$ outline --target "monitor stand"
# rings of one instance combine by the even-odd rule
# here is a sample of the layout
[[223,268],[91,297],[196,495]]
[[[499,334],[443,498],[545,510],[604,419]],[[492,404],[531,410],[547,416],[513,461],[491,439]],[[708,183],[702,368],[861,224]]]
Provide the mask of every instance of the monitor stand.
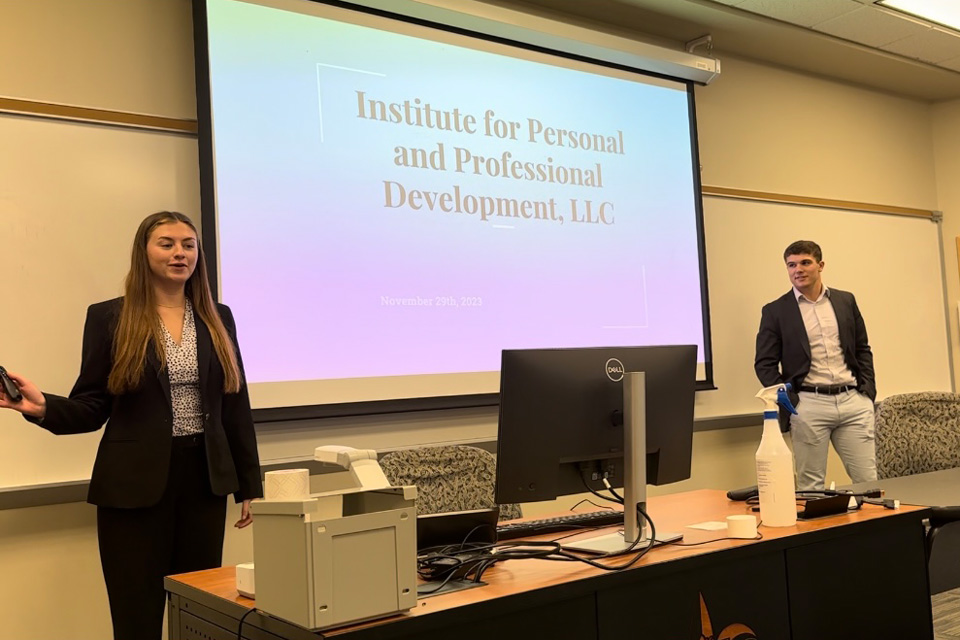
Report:
[[[646,511],[646,431],[645,372],[629,372],[624,374],[624,526],[623,533],[618,532],[573,541],[564,545],[564,549],[596,554],[614,554],[641,550],[650,543],[645,520],[638,518],[638,507]],[[682,533],[656,531],[654,544],[662,544],[682,539]]]
[[[614,555],[643,550],[649,543],[649,537],[645,536],[635,544],[626,541],[625,534],[616,531],[616,533],[573,541],[563,545],[564,550],[601,555]],[[654,546],[673,542],[682,539],[682,534],[671,532],[658,532],[654,541]]]

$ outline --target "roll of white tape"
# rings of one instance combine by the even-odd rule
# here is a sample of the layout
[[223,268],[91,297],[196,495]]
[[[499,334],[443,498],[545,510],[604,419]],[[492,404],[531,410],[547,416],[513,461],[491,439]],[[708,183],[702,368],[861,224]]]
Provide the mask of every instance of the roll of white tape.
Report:
[[308,498],[310,493],[309,486],[309,471],[305,469],[284,469],[265,473],[264,493],[267,500],[298,500]]
[[757,533],[757,521],[755,515],[731,515],[726,518],[728,532],[728,536],[734,538],[752,539],[756,537]]

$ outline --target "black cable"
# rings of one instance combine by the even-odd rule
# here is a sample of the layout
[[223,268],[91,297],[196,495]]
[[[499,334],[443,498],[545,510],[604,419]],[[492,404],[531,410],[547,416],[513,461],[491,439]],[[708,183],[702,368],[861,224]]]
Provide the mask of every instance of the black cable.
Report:
[[469,531],[461,542],[461,547],[467,544],[472,536],[477,532],[482,530],[487,529],[491,530],[492,534],[492,539],[496,541],[496,527],[492,525],[486,524],[481,524],[476,526]]
[[[546,541],[518,541],[499,544],[495,552],[481,563],[474,578],[475,581],[480,581],[484,572],[491,566],[503,560],[518,559],[545,559],[550,560],[552,555],[560,552],[563,548],[559,543]],[[539,547],[543,547],[542,551],[534,550]]]
[[663,544],[680,547],[687,547],[698,546],[715,542],[727,540],[762,540],[763,538],[762,534],[758,532],[754,538],[747,538],[725,537],[708,540],[695,543],[667,542]]
[[474,527],[467,533],[459,544],[438,545],[417,549],[418,563],[422,557],[427,557],[437,553],[442,554],[451,554],[468,551],[489,550],[496,546],[494,542],[468,542],[474,533],[483,529],[492,529],[494,534],[494,541],[496,538],[496,528],[489,525],[483,524]]
[[[882,498],[884,494],[884,490],[880,488],[874,488],[859,492],[846,489],[797,490],[794,492],[801,498],[811,495],[822,496],[832,496],[841,495],[866,498]],[[749,487],[728,492],[728,498],[735,501],[745,501],[749,503],[758,500],[757,493],[757,487]],[[732,497],[732,494],[738,494],[743,497]],[[752,494],[748,494],[752,489]]]
[[628,561],[619,565],[606,565],[596,560],[611,558],[632,552],[639,542],[640,538],[632,542],[630,546],[623,550],[588,558],[577,556],[566,550],[561,551],[561,556],[584,563],[599,569],[607,571],[621,571],[630,567],[642,558],[656,544],[656,532],[655,525],[649,516],[637,503],[636,507],[638,518],[641,517],[651,526],[647,545],[641,549]]
[[426,547],[418,550],[418,561],[424,559],[441,555],[454,555],[458,553],[470,552],[490,549],[494,547],[495,543],[482,542],[470,543],[462,542],[457,544],[439,545],[431,547]]
[[435,588],[428,590],[422,588],[436,583],[428,580],[428,584],[420,585],[417,589],[417,596],[426,595],[430,595],[438,592],[451,581],[454,575],[456,575],[455,566],[449,570],[446,576]]
[[599,492],[588,485],[586,478],[584,469],[580,469],[580,474],[581,480],[585,488],[591,493],[601,499],[604,500],[621,504],[623,504],[623,499],[612,498],[599,493]]
[[893,509],[897,508],[897,500],[888,498],[863,498],[863,503],[869,504],[877,506],[882,506],[887,509]]
[[[643,519],[649,526],[649,536],[644,547],[636,550],[641,541],[639,537],[624,549],[591,557],[580,556],[573,550],[567,549],[556,541],[526,541],[504,542],[490,546],[489,552],[484,545],[472,546],[470,551],[479,552],[476,557],[460,559],[456,567],[451,567],[450,575],[457,573],[463,577],[470,577],[475,582],[480,582],[487,569],[504,560],[537,559],[562,562],[580,562],[605,571],[616,572],[629,568],[641,559],[656,543],[656,527],[649,515],[638,505],[636,505],[638,520]],[[637,550],[628,561],[615,565],[606,564],[600,561],[632,553]],[[464,564],[472,564],[463,571]],[[449,581],[448,575],[443,584]]]
[[238,624],[237,635],[237,640],[242,640],[242,627],[244,622],[248,615],[249,615],[255,611],[255,608],[252,608],[242,615]]
[[608,481],[603,482],[610,493],[619,503],[624,504],[624,498],[616,492],[614,488],[610,485]]
[[834,489],[796,491],[796,493],[801,495],[812,494],[818,496],[844,496],[868,498],[879,498],[883,496],[883,489],[876,488],[867,490],[862,492],[856,492],[849,490],[832,490]]
[[[496,544],[485,542],[469,542],[470,538],[478,531],[490,525],[477,525],[466,534],[459,544],[437,546],[418,550],[417,571],[419,577],[428,582],[434,582],[439,578],[443,579],[434,589],[424,590],[424,585],[419,586],[417,590],[418,595],[430,595],[438,592],[457,576],[461,579],[469,577],[472,572],[477,576],[480,567],[488,560]],[[475,576],[474,581],[480,582]]]
[[600,505],[593,502],[588,499],[582,499],[572,506],[569,510],[571,512],[575,511],[577,507],[584,503],[587,503],[599,509],[614,510],[614,507],[604,505]]

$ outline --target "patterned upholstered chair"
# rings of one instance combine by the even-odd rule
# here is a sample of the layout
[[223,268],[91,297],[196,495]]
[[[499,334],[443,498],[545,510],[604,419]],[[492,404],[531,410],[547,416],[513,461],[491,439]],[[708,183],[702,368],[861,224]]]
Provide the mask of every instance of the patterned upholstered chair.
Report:
[[[426,514],[489,508],[495,506],[494,489],[496,466],[495,458],[491,453],[476,447],[460,445],[449,445],[400,450],[388,453],[380,458],[380,465],[392,485],[415,485],[418,489],[417,514]],[[517,518],[521,516],[519,504],[500,505],[500,520]]]
[[921,392],[890,396],[879,404],[876,415],[876,449],[878,478],[897,477],[945,469],[960,467],[960,395],[946,392]]
[[[878,405],[876,416],[876,449],[878,478],[891,478],[960,467],[960,395],[946,392],[921,392],[889,396]],[[957,587],[956,549],[960,541],[960,506],[938,506],[931,509],[928,524],[926,543],[931,592],[938,593]]]

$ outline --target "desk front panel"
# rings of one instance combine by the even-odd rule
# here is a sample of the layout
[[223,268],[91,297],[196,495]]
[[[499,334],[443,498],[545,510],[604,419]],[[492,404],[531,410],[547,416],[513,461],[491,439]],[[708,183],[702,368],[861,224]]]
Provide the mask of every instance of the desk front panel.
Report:
[[917,520],[891,518],[885,527],[873,527],[868,535],[860,535],[854,527],[845,535],[829,540],[786,549],[790,613],[794,640],[849,640],[853,638],[877,639],[888,638],[919,640],[933,637],[932,614],[922,528]]
[[[591,595],[545,602],[522,608],[488,607],[473,607],[415,620],[408,619],[406,624],[373,624],[359,628],[327,630],[317,634],[293,624],[255,612],[246,617],[240,637],[244,640],[315,640],[320,637],[335,638],[344,636],[354,640],[528,640],[541,638],[589,640],[597,640],[597,619],[595,598]],[[173,594],[170,603],[170,640],[237,640],[238,618]]]
[[601,639],[642,638],[646,640],[667,640],[709,638],[732,638],[785,639],[791,637],[788,607],[787,579],[783,552],[777,551],[755,555],[719,553],[703,559],[690,569],[642,579],[644,572],[636,572],[638,580],[631,584],[598,592],[598,622]]

